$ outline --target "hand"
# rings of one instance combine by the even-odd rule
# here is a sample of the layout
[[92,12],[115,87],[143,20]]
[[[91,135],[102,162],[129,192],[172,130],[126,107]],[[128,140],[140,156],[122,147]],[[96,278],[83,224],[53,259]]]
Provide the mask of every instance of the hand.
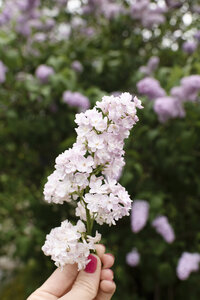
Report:
[[110,300],[115,291],[116,287],[113,281],[113,273],[111,269],[114,263],[114,257],[109,254],[105,254],[105,247],[102,245],[96,245],[97,256],[92,254],[91,261],[87,266],[85,270],[77,271],[77,265],[66,265],[62,272],[60,269],[56,269],[53,274],[49,277],[45,283],[32,294],[31,294],[27,300],[95,300]]

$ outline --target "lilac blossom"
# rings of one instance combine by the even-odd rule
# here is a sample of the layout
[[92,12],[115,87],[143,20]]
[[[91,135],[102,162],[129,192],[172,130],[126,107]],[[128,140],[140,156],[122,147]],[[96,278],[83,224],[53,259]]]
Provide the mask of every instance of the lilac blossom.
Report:
[[187,53],[188,54],[192,54],[197,48],[197,42],[195,41],[187,41],[183,43],[182,47],[183,51]]
[[7,68],[1,60],[0,63],[0,83],[1,83],[5,82],[6,78],[6,73],[8,69]]
[[140,72],[146,74],[144,75],[150,76],[157,68],[159,64],[160,59],[158,59],[160,58],[156,56],[152,56],[147,63],[147,65],[145,66],[140,67]]
[[73,61],[71,66],[73,70],[77,72],[77,73],[81,73],[83,71],[83,67],[81,63],[79,62],[81,61],[76,60],[74,61]]
[[172,118],[177,118],[177,117],[181,118],[185,117],[185,112],[181,102],[178,98],[166,96],[164,97],[160,97],[155,100],[154,105],[154,110],[158,116],[158,118],[161,123],[165,123],[167,121]]
[[174,231],[170,224],[169,225],[168,218],[165,216],[159,216],[153,220],[152,225],[155,229],[163,238],[167,243],[171,243],[175,240],[175,236]]
[[185,100],[196,101],[199,93],[200,91],[200,75],[192,75],[182,78],[181,83],[182,88],[183,86],[183,90],[185,94]]
[[143,200],[134,200],[132,207],[131,218],[131,227],[133,232],[136,233],[143,229],[144,225],[145,226],[148,219],[149,211],[149,205],[147,201]]
[[86,228],[83,222],[79,220],[74,227],[68,220],[62,222],[60,227],[53,228],[50,233],[47,235],[45,243],[42,248],[43,252],[48,256],[51,256],[51,259],[55,261],[55,266],[63,268],[65,264],[71,264],[78,263],[78,270],[84,269],[89,261],[88,262],[88,257],[90,253],[90,250],[95,250],[95,243],[99,242],[102,236],[98,232],[94,238],[91,237],[86,234]]
[[140,262],[140,255],[137,249],[135,247],[133,250],[126,255],[126,262],[129,266],[133,267],[137,266]]
[[180,101],[184,101],[185,99],[185,94],[184,90],[182,86],[177,86],[173,87],[170,91],[170,95],[174,98],[176,98],[180,100]]
[[149,0],[134,0],[132,4],[131,2],[131,15],[134,19],[139,20],[144,27],[151,28],[155,25],[159,25],[165,22],[165,16],[162,14],[166,12],[167,8],[165,7],[161,7],[157,5],[156,6],[152,8],[151,3]]
[[105,2],[102,7],[101,10],[103,14],[106,18],[111,19],[117,17],[121,14],[125,12],[124,8],[123,7],[123,6],[118,3],[113,3]]
[[5,25],[11,20],[13,13],[13,12],[10,6],[11,3],[9,1],[7,5],[6,3],[5,6],[1,12],[0,15],[0,26]]
[[200,30],[198,30],[194,35],[195,39],[199,42],[200,42]]
[[190,276],[191,272],[197,272],[199,269],[200,258],[200,254],[199,253],[195,253],[183,252],[179,260],[176,271],[177,275],[180,280],[186,280]]
[[46,65],[40,65],[36,70],[35,75],[36,73],[36,77],[40,80],[41,83],[47,83],[50,76],[52,76],[54,74],[54,70],[53,68]]
[[183,2],[180,1],[170,0],[166,0],[166,3],[169,8],[176,8],[174,9],[179,8],[183,5]]
[[152,28],[155,25],[159,25],[164,23],[165,21],[165,16],[162,15],[164,14],[162,14],[150,9],[146,12],[145,12],[141,21],[143,26],[148,28]]
[[78,92],[65,91],[63,94],[63,102],[67,103],[69,106],[74,107],[78,107],[82,110],[84,111],[90,107],[90,103],[88,98],[80,93]]
[[140,94],[148,96],[149,99],[154,99],[156,98],[165,96],[166,94],[164,90],[160,85],[159,81],[151,77],[145,77],[144,79],[140,80],[137,84],[137,88]]
[[[77,263],[79,270],[84,268],[88,262],[88,257],[90,250],[94,250],[94,245],[101,240],[101,236],[97,231],[94,237],[91,236],[92,229],[91,224],[95,221],[99,224],[115,225],[118,220],[124,216],[129,215],[132,202],[128,193],[115,179],[124,165],[124,139],[128,137],[133,126],[138,121],[137,112],[137,108],[142,108],[141,101],[136,97],[133,98],[129,93],[122,93],[119,97],[109,96],[104,96],[101,101],[97,102],[94,108],[76,115],[75,123],[79,126],[76,128],[77,136],[76,141],[71,148],[60,154],[56,159],[54,172],[49,176],[44,188],[44,197],[47,202],[63,204],[65,202],[76,202],[76,208],[75,215],[81,218],[74,227],[68,220],[62,222],[60,227],[54,228],[46,238],[46,241],[42,249],[46,255],[50,255],[55,262],[57,266],[62,267],[67,263],[72,264]],[[87,223],[87,229],[83,222]]]

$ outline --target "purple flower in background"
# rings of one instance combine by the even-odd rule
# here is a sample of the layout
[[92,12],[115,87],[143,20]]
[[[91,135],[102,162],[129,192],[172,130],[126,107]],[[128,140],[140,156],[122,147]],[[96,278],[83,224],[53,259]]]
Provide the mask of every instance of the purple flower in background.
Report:
[[187,41],[183,43],[182,47],[183,51],[189,54],[191,54],[197,49],[197,45],[196,41]]
[[133,232],[136,233],[138,232],[145,226],[148,219],[149,211],[149,205],[147,201],[143,200],[134,200],[132,207],[131,216],[131,227]]
[[152,56],[149,60],[146,66],[144,66],[140,67],[140,72],[146,74],[144,75],[150,76],[157,68],[159,64],[160,59],[158,59],[160,58],[156,56]]
[[169,225],[168,218],[165,216],[160,216],[156,218],[155,218],[153,222],[152,221],[152,225],[155,229],[163,238],[167,243],[172,243],[174,241],[175,237],[174,231],[170,224]]
[[200,91],[200,75],[192,75],[190,76],[189,76],[182,78],[181,83],[185,96],[185,100],[196,101],[198,96],[198,94]]
[[162,14],[157,12],[153,10],[148,10],[143,16],[141,22],[142,20],[142,24],[144,27],[151,28],[154,26],[152,25],[159,25],[164,23],[165,22],[165,18]]
[[81,63],[77,60],[76,60],[74,61],[73,61],[71,66],[73,70],[77,72],[77,73],[81,73],[83,71],[83,67]]
[[178,117],[181,118],[185,116],[185,112],[183,107],[181,101],[177,98],[166,96],[165,97],[161,97],[156,99],[154,103],[154,110],[158,116],[159,121],[162,123],[164,123],[169,120],[169,119]]
[[165,22],[165,18],[163,14],[168,9],[165,7],[161,7],[155,4],[155,5],[152,9],[151,2],[148,0],[134,0],[132,4],[131,5],[131,16],[135,19],[140,21],[144,27],[152,28],[155,25],[159,25]]
[[47,83],[50,76],[54,74],[54,70],[53,68],[46,65],[39,65],[41,66],[37,66],[39,67],[37,68],[35,73],[37,78],[39,79],[41,83]]
[[70,106],[74,107],[78,107],[83,111],[87,110],[90,106],[90,104],[89,99],[80,93],[78,92],[65,91],[63,94],[63,101],[69,105]]
[[179,259],[176,271],[177,275],[180,280],[185,280],[189,277],[191,272],[194,272],[199,270],[200,256],[200,254],[196,253],[192,253],[184,252]]
[[5,82],[6,78],[7,67],[4,65],[2,61],[0,61],[0,83],[1,83]]
[[102,9],[101,9],[103,14],[106,18],[111,19],[117,17],[121,14],[125,12],[125,11],[122,5],[121,5],[117,3],[107,3],[109,2],[105,3],[102,7]]
[[140,261],[140,255],[137,249],[135,247],[133,250],[126,255],[126,262],[129,266],[134,267],[138,265]]
[[10,6],[10,3],[8,3],[3,9],[0,15],[0,26],[7,24],[11,19],[12,17],[13,12]]
[[173,87],[170,91],[170,95],[175,98],[179,99],[180,101],[184,101],[185,97],[185,93],[182,86],[177,86]]
[[199,30],[194,34],[195,40],[196,38],[199,43],[200,41],[200,30]]
[[149,97],[149,99],[154,99],[156,98],[165,96],[166,94],[163,88],[161,87],[159,82],[155,79],[151,77],[145,77],[144,79],[140,80],[137,84],[137,88],[139,92],[140,93]]
[[20,10],[24,12],[30,11],[36,8],[40,5],[40,0],[18,0],[17,4]]
[[183,4],[181,1],[167,0],[165,1],[168,7],[171,8],[180,8]]

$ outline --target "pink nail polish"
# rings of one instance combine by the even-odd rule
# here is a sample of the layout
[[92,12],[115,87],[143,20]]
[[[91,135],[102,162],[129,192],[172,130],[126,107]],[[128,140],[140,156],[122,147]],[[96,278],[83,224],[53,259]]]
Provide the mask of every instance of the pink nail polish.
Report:
[[90,261],[87,265],[85,269],[85,272],[90,273],[94,273],[96,271],[97,263],[97,258],[95,256],[91,255],[90,256],[89,254],[88,259],[90,259]]

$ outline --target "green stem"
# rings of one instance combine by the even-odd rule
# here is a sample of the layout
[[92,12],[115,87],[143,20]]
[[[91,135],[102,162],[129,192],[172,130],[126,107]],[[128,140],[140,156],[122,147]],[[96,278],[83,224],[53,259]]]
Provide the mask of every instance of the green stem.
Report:
[[91,236],[92,234],[93,223],[93,219],[91,218],[90,213],[85,204],[86,213],[87,223],[87,234]]

